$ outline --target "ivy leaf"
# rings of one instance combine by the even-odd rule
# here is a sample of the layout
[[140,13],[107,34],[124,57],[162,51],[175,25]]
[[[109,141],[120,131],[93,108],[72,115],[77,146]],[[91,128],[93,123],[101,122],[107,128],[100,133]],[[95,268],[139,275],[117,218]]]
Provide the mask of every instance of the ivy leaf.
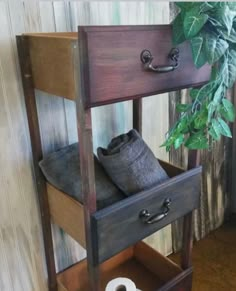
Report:
[[236,2],[229,2],[227,3],[230,10],[235,11],[236,11]]
[[224,6],[219,8],[214,11],[214,18],[221,23],[227,32],[228,36],[229,35],[232,28],[233,22],[236,15],[235,11],[231,10],[228,5],[224,5]]
[[186,13],[184,19],[184,32],[186,39],[189,39],[197,35],[197,34],[202,28],[207,21],[208,19],[208,15],[204,14],[199,14],[199,9],[198,7],[194,7],[194,8],[187,12]]
[[221,83],[215,92],[214,95],[213,101],[216,103],[219,103],[222,98],[224,95],[223,96],[224,91],[224,87],[222,83]]
[[185,37],[183,29],[183,21],[181,15],[181,13],[179,13],[172,23],[173,27],[173,44],[176,45],[177,45],[185,41],[186,38]]
[[177,112],[184,112],[188,111],[188,110],[190,106],[189,104],[177,104],[176,107]]
[[219,73],[217,68],[215,67],[217,66],[213,66],[211,72],[211,79],[209,80],[213,81],[217,81],[219,77]]
[[227,55],[227,56],[224,57],[224,61],[220,70],[222,72],[220,72],[223,79],[224,83],[227,88],[231,88],[233,85],[235,81],[236,77],[236,50],[235,52],[232,48]]
[[191,89],[190,92],[190,97],[194,100],[195,100],[198,94],[199,90],[200,89]]
[[181,133],[187,133],[188,131],[189,119],[187,115],[184,115],[186,116],[181,117],[178,124],[177,123],[176,131],[178,134]]
[[208,110],[208,122],[210,122],[215,111],[216,111],[217,107],[216,105],[218,104],[216,103],[212,101],[213,102],[210,102],[207,108]]
[[208,33],[206,37],[205,46],[206,53],[208,62],[210,64],[214,64],[225,52],[228,48],[229,45],[228,44],[224,39],[219,38],[219,37],[212,34]]
[[235,109],[233,104],[228,100],[224,98],[222,101],[222,104],[220,108],[220,112],[223,117],[228,121],[233,122],[235,119]]
[[234,27],[232,27],[232,28],[229,35],[227,34],[222,33],[222,34],[226,40],[227,40],[233,43],[236,43],[236,31]]
[[196,37],[192,38],[190,42],[191,42],[192,53],[195,66],[198,68],[199,68],[204,65],[207,61],[205,54],[204,45],[204,38],[201,36]]
[[232,137],[231,131],[228,125],[223,119],[219,118],[218,117],[219,129],[221,134],[227,137],[233,138]]
[[208,111],[206,110],[201,110],[194,119],[194,128],[197,129],[201,129],[205,127],[206,127],[206,126],[208,119]]
[[221,135],[221,131],[220,130],[218,121],[215,119],[212,120],[211,128],[209,129],[209,133],[212,137],[215,140],[219,140]]
[[203,132],[199,132],[201,133],[198,133],[191,135],[185,143],[185,146],[190,149],[204,149],[208,148],[208,141],[206,137]]
[[176,7],[177,6],[182,10],[187,10],[191,9],[194,3],[190,2],[175,2]]
[[211,4],[213,3],[207,2],[201,2],[203,3],[199,2],[201,3],[200,8],[200,12],[206,12],[214,8],[215,7]]
[[193,89],[198,91],[193,91],[192,96],[193,94],[195,95],[195,99],[201,100],[202,99],[208,96],[214,91],[217,84],[217,82],[216,81],[212,81],[203,86],[199,89]]
[[182,134],[180,135],[175,139],[174,144],[174,148],[177,149],[184,143],[184,135]]

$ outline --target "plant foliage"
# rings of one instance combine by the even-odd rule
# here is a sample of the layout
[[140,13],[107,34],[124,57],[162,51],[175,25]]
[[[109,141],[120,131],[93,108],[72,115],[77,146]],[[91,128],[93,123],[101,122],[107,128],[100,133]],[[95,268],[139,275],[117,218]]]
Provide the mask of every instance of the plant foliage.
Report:
[[221,136],[232,137],[230,129],[227,122],[233,122],[235,118],[235,110],[233,105],[230,101],[226,99],[226,91],[233,86],[236,79],[236,3],[232,2],[175,2],[180,11],[173,22],[173,43],[177,45],[187,40],[190,41],[194,63],[198,69],[208,62],[212,67],[211,78],[209,82],[200,88],[190,90],[191,104],[178,104],[176,110],[181,113],[179,119],[167,135],[164,145],[168,151],[172,145],[176,149],[183,145],[190,149],[203,149],[211,147],[212,142],[219,140]]

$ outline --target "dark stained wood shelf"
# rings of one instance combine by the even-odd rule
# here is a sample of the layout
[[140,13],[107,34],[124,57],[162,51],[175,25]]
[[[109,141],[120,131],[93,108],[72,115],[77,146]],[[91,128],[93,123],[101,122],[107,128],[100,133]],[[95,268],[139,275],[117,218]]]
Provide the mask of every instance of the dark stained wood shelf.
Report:
[[[201,173],[201,167],[186,172],[180,168],[159,160],[160,163],[171,179],[153,188],[131,196],[120,201],[108,207],[95,212],[92,216],[94,223],[92,228],[93,236],[93,240],[97,241],[97,259],[100,263],[124,249],[157,231],[167,225],[171,222],[183,216],[199,206],[199,192]],[[47,188],[51,218],[58,225],[84,247],[86,248],[85,231],[84,227],[83,204],[78,201],[67,194],[59,190],[47,182]],[[170,208],[170,212],[166,219],[152,225],[147,225],[140,222],[139,214],[142,209],[147,209],[151,212],[161,212],[164,200],[170,198],[171,193],[172,204]],[[107,232],[109,232],[109,240],[107,240]],[[130,229],[133,230],[131,235]]]
[[[129,278],[135,282],[137,287],[138,288],[143,291],[160,290],[164,289],[167,282],[174,280],[182,279],[182,275],[183,270],[176,264],[148,246],[144,243],[139,243],[125,250],[100,265],[101,279],[101,290],[105,290],[106,285],[111,279],[119,277],[125,277]],[[84,260],[79,263],[58,274],[59,291],[90,291],[88,285],[87,262],[88,261]],[[191,282],[192,268],[189,268],[184,274],[184,279],[187,285]]]
[[[141,52],[146,49],[150,50],[154,58],[154,65],[173,67],[169,54],[172,48],[172,29],[170,25],[149,25],[145,26],[105,26],[101,27],[91,26],[79,27],[79,33],[46,33],[17,36],[18,51],[31,140],[36,183],[38,192],[47,266],[49,291],[79,291],[103,291],[107,282],[117,276],[126,276],[134,280],[138,287],[143,291],[191,290],[192,274],[191,259],[192,237],[192,211],[199,206],[201,167],[185,171],[167,163],[161,162],[171,179],[157,186],[122,200],[106,208],[97,211],[93,156],[91,107],[133,99],[133,127],[142,132],[142,97],[189,87],[197,87],[209,80],[210,68],[207,64],[197,71],[193,63],[191,50],[188,41],[178,47],[180,58],[177,69],[161,74],[148,71],[140,59]],[[83,204],[57,189],[46,181],[38,165],[43,156],[35,96],[35,89],[76,101],[78,134],[80,143],[80,153],[82,188],[84,195]],[[182,258],[180,267],[139,241],[154,232],[182,216],[184,220],[183,228],[184,232]],[[51,229],[51,219],[83,246],[87,249],[87,259],[56,275]],[[144,208],[155,214],[163,210],[163,203],[169,198],[173,200],[167,216],[153,224],[145,224],[140,218],[140,213]]]

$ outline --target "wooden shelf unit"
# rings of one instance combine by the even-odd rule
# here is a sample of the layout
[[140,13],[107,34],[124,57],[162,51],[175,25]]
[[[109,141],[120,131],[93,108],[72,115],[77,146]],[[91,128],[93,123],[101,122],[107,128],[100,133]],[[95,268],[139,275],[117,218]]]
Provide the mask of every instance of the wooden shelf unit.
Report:
[[[148,48],[161,65],[169,63],[168,54],[172,47],[171,34],[171,26],[167,25],[142,26],[79,27],[79,33],[55,33],[29,34],[17,36],[17,41],[24,93],[32,147],[33,158],[41,215],[48,275],[49,291],[60,290],[88,290],[93,291],[104,290],[106,283],[117,275],[131,277],[143,291],[191,290],[192,274],[191,258],[192,236],[192,210],[199,206],[199,202],[201,167],[185,171],[167,163],[161,162],[171,179],[157,186],[122,200],[104,209],[97,211],[93,156],[91,114],[91,107],[127,100],[133,100],[133,125],[141,134],[142,97],[189,87],[199,86],[209,79],[210,67],[207,65],[198,70],[194,66],[189,45],[187,42],[179,46],[180,62],[178,69],[164,74],[158,74],[146,71],[140,60],[140,55],[143,50]],[[76,101],[78,131],[80,146],[81,174],[84,197],[83,204],[46,182],[37,164],[43,157],[34,89],[36,89]],[[182,262],[180,267],[139,241],[180,217],[184,217]],[[87,248],[87,259],[56,275],[50,222],[51,219],[83,246]],[[139,219],[139,214],[145,207],[154,213],[162,210],[164,201],[171,197],[173,201],[169,215],[159,222],[152,225],[145,224]],[[146,274],[147,278],[140,281],[140,273]],[[130,227],[134,230],[133,234],[127,231]]]

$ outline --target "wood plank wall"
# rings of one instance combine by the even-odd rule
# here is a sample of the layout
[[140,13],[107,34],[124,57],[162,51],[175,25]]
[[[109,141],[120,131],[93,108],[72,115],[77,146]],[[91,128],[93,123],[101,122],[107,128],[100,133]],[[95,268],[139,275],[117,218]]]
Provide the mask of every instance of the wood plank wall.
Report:
[[[219,142],[214,145],[211,151],[205,150],[200,152],[200,162],[203,167],[202,186],[200,208],[194,212],[194,238],[198,240],[206,236],[211,231],[219,227],[223,223],[224,219],[228,217],[232,209],[231,205],[236,199],[232,197],[232,178],[234,171],[232,174],[232,164],[236,162],[236,158],[232,162],[232,152],[236,152],[233,148],[233,140],[235,145],[236,128],[234,124],[233,139],[222,138]],[[169,95],[169,123],[171,127],[178,118],[175,108],[177,103],[185,103],[191,100],[189,98],[188,90],[181,90],[183,91],[171,92]],[[178,150],[171,150],[170,155],[170,160],[171,162],[184,168],[187,168],[187,164],[188,150],[181,148]],[[172,236],[173,250],[176,251],[180,249],[182,240],[182,230],[181,232],[182,220],[172,224]],[[176,6],[172,3],[170,3],[170,22],[174,18],[177,12]],[[227,98],[232,101],[233,99],[233,90],[227,93]],[[236,211],[236,205],[234,209]],[[231,126],[233,130],[232,123]]]
[[[50,1],[44,0],[0,0],[0,135],[0,266],[0,291],[42,291],[47,290],[45,266],[40,223],[31,159],[31,150],[19,72],[15,41],[15,35],[26,32],[53,31],[76,31],[77,25],[128,24],[160,24],[169,22],[169,4],[162,2],[117,2]],[[228,211],[229,192],[226,183],[231,178],[230,159],[230,151],[232,143],[223,141],[214,148],[212,153],[204,152],[201,157],[205,167],[203,183],[202,208],[195,214],[195,237],[199,238],[220,225]],[[43,138],[43,145],[44,153],[48,153],[77,140],[75,120],[75,108],[73,102],[53,96],[37,91],[37,103],[40,114],[40,126]],[[188,94],[184,91],[170,95],[170,103],[166,94],[156,97],[149,97],[144,100],[143,134],[145,139],[159,158],[168,160],[169,156],[159,146],[169,125],[173,123],[176,118],[175,111],[176,100],[185,100]],[[99,108],[93,110],[94,140],[94,149],[99,145],[105,146],[113,136],[130,129],[132,125],[132,105],[128,102]],[[53,224],[53,231],[56,254],[57,269],[59,270],[80,259],[86,255],[84,250],[66,234]],[[180,244],[179,229],[179,224],[167,228],[161,232],[150,237],[146,240],[153,246],[159,248],[164,254],[171,253],[173,237],[173,248],[177,250]],[[177,152],[171,152],[170,158],[174,163],[186,166],[187,151],[181,150]],[[153,117],[156,122],[152,123]]]
[[[44,255],[39,214],[32,169],[31,151],[17,57],[15,41],[15,35],[26,32],[53,31],[75,31],[78,24],[160,24],[169,22],[169,3],[147,2],[93,2],[21,0],[0,0],[0,147],[0,263],[0,291],[47,291]],[[44,153],[48,153],[77,140],[75,120],[75,108],[73,102],[57,97],[50,97],[46,94],[37,91],[37,104],[40,115],[40,126],[43,138],[43,145]],[[98,145],[106,145],[112,136],[123,132],[131,128],[131,120],[132,112],[130,103],[120,103],[120,104],[103,107],[93,110],[94,129],[94,148]],[[168,128],[168,95],[162,95],[157,98],[151,97],[144,100],[144,136],[146,140],[159,157],[168,160],[168,155],[159,147]],[[59,270],[85,256],[85,251],[67,235],[55,226],[53,226],[54,241],[56,252],[57,269]],[[147,239],[153,245],[161,249],[163,253],[170,253],[172,249],[171,234],[171,226],[162,232]],[[151,125],[151,117],[156,118],[157,122]],[[147,110],[149,114],[145,117]]]

